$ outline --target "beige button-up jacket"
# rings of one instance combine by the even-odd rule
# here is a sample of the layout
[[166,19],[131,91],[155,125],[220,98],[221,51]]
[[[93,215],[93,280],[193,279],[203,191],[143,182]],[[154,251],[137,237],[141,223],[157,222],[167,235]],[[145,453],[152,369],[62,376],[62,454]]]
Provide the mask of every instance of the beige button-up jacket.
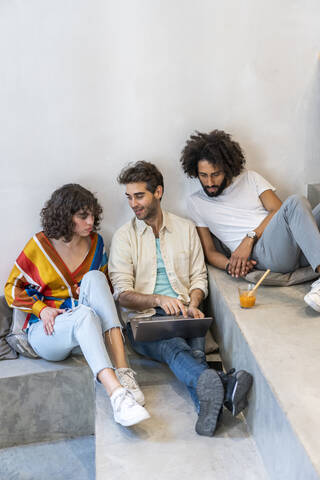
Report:
[[[114,296],[116,300],[123,291],[134,291],[145,294],[153,294],[156,282],[157,268],[156,245],[155,237],[152,228],[143,221],[134,218],[115,232],[112,241],[108,266],[108,273],[114,289]],[[167,274],[172,287],[177,294],[179,299],[185,304],[190,304],[190,292],[194,289],[201,289],[207,296],[207,274],[202,247],[195,226],[191,221],[167,212],[163,210],[163,224],[159,233],[160,247]],[[125,321],[135,315],[154,315],[155,309],[149,309],[139,312],[122,308],[123,317]]]

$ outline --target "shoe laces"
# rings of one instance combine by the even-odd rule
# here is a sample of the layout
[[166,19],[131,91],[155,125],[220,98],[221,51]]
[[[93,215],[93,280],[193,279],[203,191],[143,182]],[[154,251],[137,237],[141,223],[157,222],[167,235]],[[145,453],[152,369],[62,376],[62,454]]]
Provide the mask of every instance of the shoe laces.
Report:
[[121,379],[121,385],[126,388],[129,389],[133,389],[137,388],[137,385],[134,377],[136,374],[137,373],[133,370],[129,368],[125,370],[124,370],[120,373]]
[[117,413],[118,412],[120,411],[124,402],[126,403],[126,407],[130,408],[136,406],[136,402],[132,394],[127,390],[123,388],[121,392],[120,391],[114,400],[114,409]]
[[235,368],[230,368],[226,373],[222,371],[217,372],[221,379],[223,383],[228,381],[228,377],[232,376],[235,372]]

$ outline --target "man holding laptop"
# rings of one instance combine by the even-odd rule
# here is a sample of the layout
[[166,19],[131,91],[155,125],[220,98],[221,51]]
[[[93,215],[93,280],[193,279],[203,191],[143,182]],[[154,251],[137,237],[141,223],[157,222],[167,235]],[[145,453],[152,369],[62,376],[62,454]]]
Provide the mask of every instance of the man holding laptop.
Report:
[[117,181],[126,186],[126,196],[136,217],[116,231],[113,237],[109,261],[109,275],[114,288],[115,297],[128,321],[127,326],[128,337],[135,351],[150,358],[167,364],[179,380],[186,385],[194,402],[199,416],[195,427],[198,434],[212,436],[215,430],[218,418],[224,403],[236,415],[247,405],[247,395],[252,383],[252,376],[245,371],[233,372],[226,374],[209,369],[205,359],[204,346],[204,337],[183,338],[177,337],[148,341],[135,341],[132,333],[130,318],[158,315],[191,317],[201,319],[204,315],[199,307],[207,292],[207,275],[202,248],[195,227],[192,222],[162,210],[160,204],[164,189],[162,173],[150,162],[140,161],[123,169]]

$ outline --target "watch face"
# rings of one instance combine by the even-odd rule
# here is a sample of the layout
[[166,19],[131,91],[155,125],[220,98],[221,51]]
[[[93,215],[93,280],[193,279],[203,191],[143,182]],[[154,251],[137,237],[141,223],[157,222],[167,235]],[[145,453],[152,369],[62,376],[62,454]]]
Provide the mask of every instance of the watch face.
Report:
[[256,238],[257,234],[255,233],[257,232],[251,231],[247,233],[247,236],[250,238]]

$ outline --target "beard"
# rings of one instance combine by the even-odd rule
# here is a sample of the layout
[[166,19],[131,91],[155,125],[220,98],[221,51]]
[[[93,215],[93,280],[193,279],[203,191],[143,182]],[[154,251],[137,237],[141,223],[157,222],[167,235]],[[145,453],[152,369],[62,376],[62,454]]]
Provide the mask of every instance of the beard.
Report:
[[148,221],[156,217],[157,213],[157,208],[158,208],[156,200],[147,207],[143,207],[142,211],[141,212],[137,211],[138,212],[134,211],[134,212],[136,216],[139,220]]
[[212,192],[208,191],[206,186],[203,185],[201,181],[200,182],[203,189],[207,196],[212,197],[216,197],[220,195],[223,192],[227,185],[227,181],[226,176],[220,185],[220,186],[216,188],[216,190]]

